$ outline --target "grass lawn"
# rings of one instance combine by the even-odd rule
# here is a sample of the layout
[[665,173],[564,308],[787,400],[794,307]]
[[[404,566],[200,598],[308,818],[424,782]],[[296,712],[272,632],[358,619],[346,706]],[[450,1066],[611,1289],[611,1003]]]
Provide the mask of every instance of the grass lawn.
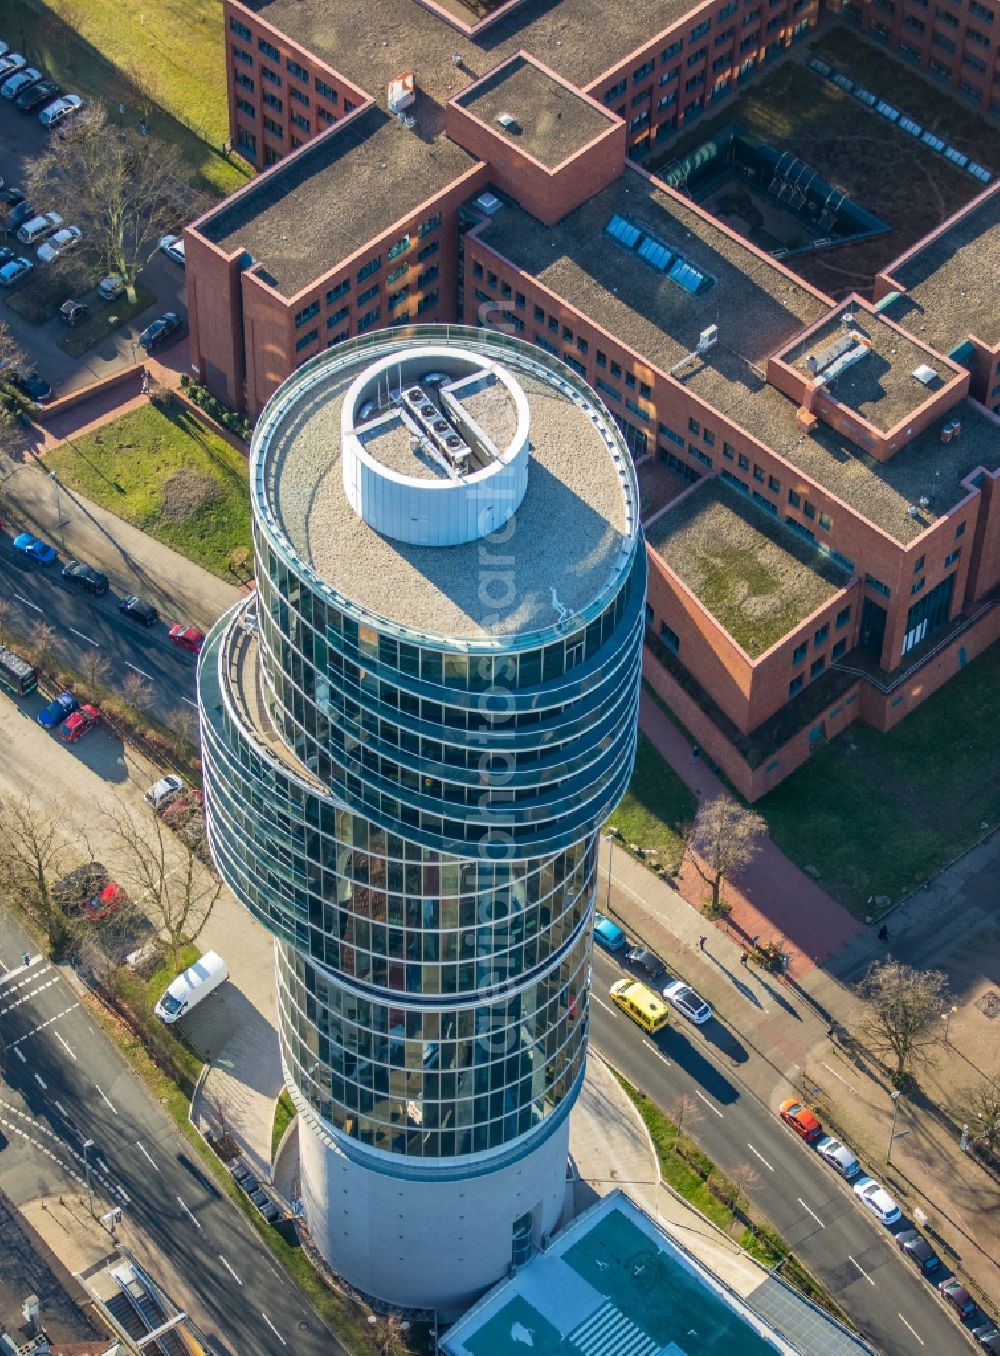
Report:
[[288,1090],[283,1087],[275,1105],[271,1143],[271,1159],[273,1163],[282,1138],[287,1128],[297,1113]]
[[244,184],[249,173],[238,161],[229,162],[220,152],[229,133],[226,100],[224,33],[220,0],[160,0],[155,4],[133,4],[115,0],[4,0],[4,37],[67,89],[105,103],[117,120],[119,104],[126,105],[122,121],[135,128],[144,117],[151,134],[179,147],[196,187],[214,199]]
[[140,281],[136,286],[136,301],[131,303],[124,294],[112,302],[105,301],[95,289],[85,296],[77,293],[77,299],[86,300],[90,308],[88,316],[76,326],[68,330],[58,342],[58,346],[71,356],[78,357],[95,346],[107,335],[125,326],[136,316],[151,306],[156,300],[155,294]]
[[247,459],[208,429],[180,403],[170,398],[162,406],[149,404],[60,447],[47,457],[47,465],[67,484],[223,578],[231,578],[226,564],[235,548],[251,546]]
[[73,254],[54,265],[37,264],[33,273],[7,299],[7,305],[32,325],[41,325],[52,319],[66,300],[79,297],[93,287],[99,278],[96,268],[86,254]]
[[655,850],[661,863],[671,869],[679,862],[682,850],[679,827],[693,819],[697,799],[687,786],[673,771],[645,735],[640,734],[635,768],[629,788],[620,805],[608,822],[618,829],[626,843],[635,843],[646,850]]
[[889,895],[894,901],[922,882],[980,836],[983,823],[994,825],[1000,820],[1000,780],[996,775],[996,744],[991,736],[1000,681],[1000,645],[994,645],[885,735],[856,723],[754,806],[765,816],[776,844],[799,864],[814,864],[822,873],[822,885],[862,919],[872,912],[866,903],[870,895]]

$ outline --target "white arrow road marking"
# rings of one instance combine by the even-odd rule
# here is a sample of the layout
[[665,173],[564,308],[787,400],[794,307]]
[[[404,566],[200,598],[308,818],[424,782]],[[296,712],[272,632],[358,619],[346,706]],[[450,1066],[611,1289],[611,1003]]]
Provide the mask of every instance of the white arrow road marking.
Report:
[[914,1338],[918,1341],[921,1346],[925,1345],[924,1341],[919,1336],[901,1313],[897,1314],[903,1324],[910,1332]]
[[74,634],[91,645],[100,648],[100,643],[74,628],[72,626],[67,628]]
[[848,1259],[856,1268],[864,1278],[868,1281],[870,1285],[875,1286],[875,1282],[861,1266],[852,1255],[848,1255]]
[[715,1107],[711,1101],[699,1090],[695,1089],[696,1096],[715,1114],[720,1118],[723,1118],[723,1113]]
[[199,1231],[201,1231],[202,1227],[200,1223],[180,1196],[177,1196],[176,1198],[181,1207],[189,1217]]
[[825,1228],[825,1225],[818,1216],[801,1198],[797,1198],[798,1202],[802,1207],[816,1222],[821,1228]]
[[283,1346],[287,1346],[287,1342],[285,1340],[280,1334],[266,1314],[262,1313],[262,1317],[267,1325],[278,1339]]
[[238,1284],[242,1287],[242,1282],[239,1277],[225,1257],[220,1254],[219,1257],[223,1265]]
[[747,1146],[751,1151],[764,1165],[768,1170],[773,1172],[774,1170],[772,1166],[751,1143],[747,1142]]
[[144,1146],[140,1141],[136,1141],[137,1147],[150,1164],[157,1172],[159,1171],[158,1166],[152,1158]]
[[100,1087],[101,1086],[95,1084],[95,1086],[102,1098],[113,1113],[117,1115],[117,1110],[107,1096]]

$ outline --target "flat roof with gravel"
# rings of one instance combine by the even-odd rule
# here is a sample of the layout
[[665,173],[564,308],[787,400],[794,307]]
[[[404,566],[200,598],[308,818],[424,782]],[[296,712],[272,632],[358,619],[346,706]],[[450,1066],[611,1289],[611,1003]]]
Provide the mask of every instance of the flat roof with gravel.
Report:
[[898,267],[887,270],[907,291],[907,297],[918,310],[919,319],[912,312],[901,323],[919,333],[921,338],[946,355],[971,334],[992,347],[1000,341],[1000,189],[991,193]]
[[357,115],[351,122],[311,143],[304,151],[284,161],[199,224],[199,234],[230,252],[242,247],[263,267],[269,281],[283,297],[293,296],[460,177],[477,162],[442,134],[429,143],[374,106]]
[[[828,384],[828,395],[883,432],[890,431],[926,402],[935,391],[958,375],[950,365],[945,366],[935,351],[920,344],[878,316],[865,311],[857,311],[850,329],[843,323],[841,314],[835,315],[803,341],[796,343],[779,356],[799,373],[809,376],[808,360],[832,355],[835,346],[865,337],[869,345],[864,355]],[[937,375],[930,385],[923,384],[912,373],[929,366]]]
[[[518,147],[551,170],[608,131],[616,120],[523,57],[518,56],[458,98],[458,102],[513,146]],[[509,128],[497,121],[505,116],[514,120],[514,126]]]
[[381,535],[356,514],[345,496],[340,448],[341,410],[348,386],[373,359],[365,353],[355,364],[332,366],[283,410],[271,435],[264,480],[273,516],[299,557],[343,596],[377,617],[431,636],[476,640],[523,635],[554,626],[565,612],[579,612],[601,597],[622,558],[629,537],[638,531],[624,478],[631,474],[615,461],[584,408],[546,381],[513,365],[510,371],[528,399],[531,448],[526,492],[513,520],[513,530],[503,529],[504,590],[512,602],[500,607],[496,588],[484,588],[483,542],[476,540],[455,547],[416,546]]
[[606,0],[527,0],[496,20],[474,41],[414,0],[365,0],[244,0],[248,8],[383,103],[388,83],[403,70],[414,69],[418,88],[441,105],[522,47],[576,86],[585,86],[695,8],[695,0],[648,0],[642,4],[608,4]]
[[757,659],[848,583],[848,573],[720,478],[707,478],[670,506],[647,527],[647,542],[750,658]]

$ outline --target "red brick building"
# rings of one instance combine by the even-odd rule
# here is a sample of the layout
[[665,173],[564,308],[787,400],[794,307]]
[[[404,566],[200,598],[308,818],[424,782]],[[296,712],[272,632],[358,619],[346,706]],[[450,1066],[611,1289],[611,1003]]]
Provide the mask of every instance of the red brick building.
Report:
[[644,155],[816,19],[809,0],[733,0],[610,8],[601,0],[507,0],[473,23],[462,0],[380,0],[377,26],[363,0],[260,0],[256,5],[225,0],[233,142],[265,172],[186,231],[192,366],[218,397],[255,415],[289,372],[325,347],[376,326],[454,320],[509,329],[556,355],[593,384],[617,419],[639,467],[650,559],[647,677],[747,797],[760,796],[857,716],[886,729],[1000,634],[1000,417],[1000,312],[997,307],[1000,190],[989,190],[877,277],[872,302],[855,295],[837,303],[641,167]]

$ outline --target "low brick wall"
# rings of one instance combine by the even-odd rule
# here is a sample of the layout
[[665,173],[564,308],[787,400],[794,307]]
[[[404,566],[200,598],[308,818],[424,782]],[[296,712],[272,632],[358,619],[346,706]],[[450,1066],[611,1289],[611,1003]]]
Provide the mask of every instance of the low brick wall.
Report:
[[113,373],[95,382],[71,392],[37,411],[34,416],[35,422],[46,428],[56,418],[92,398],[138,379],[143,369],[143,365],[138,363]]
[[218,424],[210,415],[187,396],[182,388],[178,388],[172,391],[174,398],[199,420],[206,428],[220,437],[245,457],[249,457],[249,445],[230,431]]

